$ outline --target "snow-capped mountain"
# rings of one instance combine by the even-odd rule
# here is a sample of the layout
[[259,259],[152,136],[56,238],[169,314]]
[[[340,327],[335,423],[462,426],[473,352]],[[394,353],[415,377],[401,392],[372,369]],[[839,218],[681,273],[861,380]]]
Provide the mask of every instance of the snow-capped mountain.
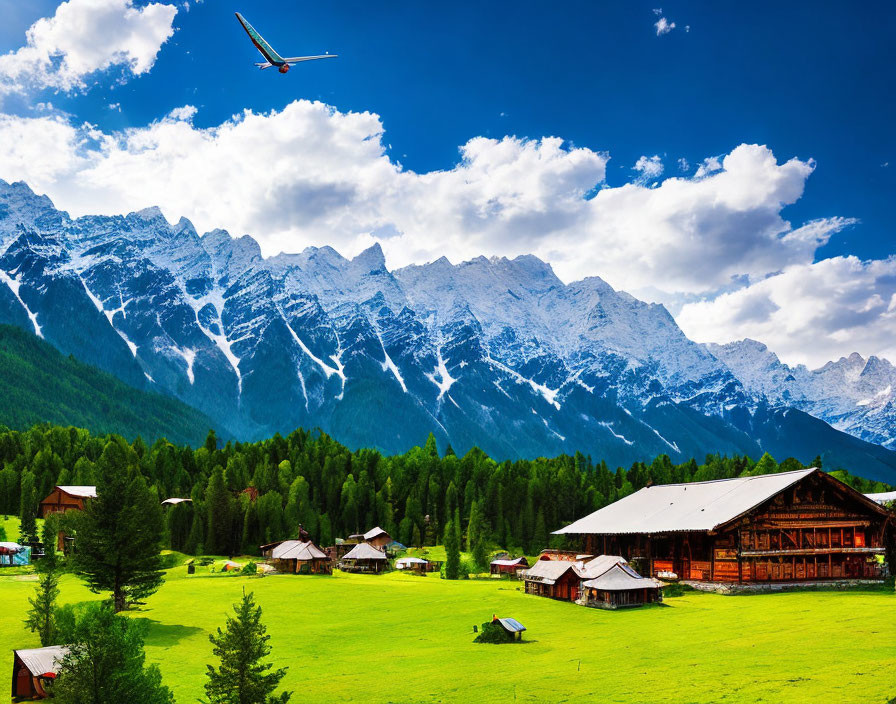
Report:
[[65,352],[111,372],[132,385],[168,393],[205,412],[230,433],[244,440],[316,425],[350,446],[375,446],[392,453],[422,442],[430,431],[461,453],[476,444],[498,459],[584,451],[616,465],[668,452],[676,461],[710,452],[791,455],[807,460],[822,452],[828,462],[873,477],[896,479],[896,454],[838,431],[739,379],[729,360],[687,339],[663,306],[644,303],[594,277],[565,286],[548,265],[534,257],[476,259],[456,265],[444,260],[389,272],[378,245],[349,260],[327,246],[265,259],[252,237],[234,238],[219,229],[200,236],[187,219],[171,225],[155,207],[125,216],[71,218],[23,184],[0,185],[0,321],[30,329]]
[[825,421],[837,428],[862,439],[896,450],[896,368],[888,361],[871,355],[866,359],[856,353],[810,371],[805,365],[789,366],[783,363],[763,343],[746,339],[724,345],[706,345],[707,350],[726,364],[747,390],[781,405],[797,408]]

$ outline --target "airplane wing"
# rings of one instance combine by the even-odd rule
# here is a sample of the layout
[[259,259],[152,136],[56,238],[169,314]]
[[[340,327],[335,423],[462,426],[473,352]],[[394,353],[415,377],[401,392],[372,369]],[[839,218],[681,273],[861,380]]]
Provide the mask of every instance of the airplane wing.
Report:
[[255,46],[267,61],[272,64],[277,64],[285,62],[271,46],[245,19],[238,11],[235,15]]
[[281,60],[285,63],[290,64],[313,60],[331,58],[335,58],[339,55],[331,54],[327,54],[323,55],[310,56],[296,57],[284,58]]

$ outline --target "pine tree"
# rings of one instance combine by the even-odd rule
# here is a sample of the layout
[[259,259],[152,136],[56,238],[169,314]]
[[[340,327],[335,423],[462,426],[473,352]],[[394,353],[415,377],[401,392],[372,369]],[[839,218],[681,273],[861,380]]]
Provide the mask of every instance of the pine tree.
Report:
[[460,570],[460,538],[458,525],[453,518],[449,521],[445,532],[445,536],[444,540],[446,552],[445,575],[445,579],[455,580],[459,578]]
[[205,495],[205,501],[207,517],[207,531],[204,546],[206,552],[215,555],[229,555],[233,552],[230,547],[231,533],[231,525],[233,518],[234,500],[227,488],[224,481],[223,468],[216,464],[209,479]]
[[530,552],[534,554],[548,547],[548,542],[549,538],[545,524],[543,509],[538,509],[532,541],[530,548]]
[[55,611],[56,599],[59,593],[57,576],[54,572],[50,571],[43,574],[39,580],[35,596],[29,599],[31,606],[25,624],[33,632],[38,632],[42,647],[56,644],[56,624]]
[[220,659],[219,667],[207,666],[208,682],[204,685],[209,704],[285,704],[291,697],[291,692],[282,692],[276,697],[273,693],[286,673],[286,669],[271,670],[273,664],[262,662],[270,655],[271,649],[265,627],[261,622],[262,609],[256,605],[252,592],[247,594],[244,589],[242,600],[234,606],[235,616],[228,617],[223,632],[220,627],[209,638],[214,647],[213,654]]
[[122,704],[174,704],[174,699],[168,688],[162,685],[160,672],[156,664],[146,667],[142,627],[139,622],[117,615],[105,604],[90,604],[82,617],[76,620],[59,634],[59,640],[69,645],[69,652],[63,660],[52,690],[54,704]]
[[37,563],[37,567],[39,571],[51,572],[56,569],[58,565],[57,552],[56,552],[59,530],[58,522],[55,515],[51,515],[45,518],[41,533],[41,541],[43,545],[44,555]]
[[111,591],[116,612],[126,609],[128,602],[144,598],[156,591],[163,581],[160,551],[163,543],[164,523],[162,509],[155,491],[150,490],[137,468],[126,466],[127,458],[120,444],[113,440],[105,448],[98,464],[99,478],[96,498],[88,502],[78,519],[76,569],[86,580],[89,588],[94,592]]
[[22,473],[21,479],[20,502],[20,543],[31,543],[37,541],[37,526],[36,521],[38,500],[34,474],[27,470]]

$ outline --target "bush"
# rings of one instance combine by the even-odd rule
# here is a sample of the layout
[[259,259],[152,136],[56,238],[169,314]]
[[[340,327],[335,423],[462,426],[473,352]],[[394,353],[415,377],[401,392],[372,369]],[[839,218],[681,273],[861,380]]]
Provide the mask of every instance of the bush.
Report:
[[477,643],[500,644],[514,642],[514,638],[513,634],[507,632],[503,627],[496,623],[490,621],[482,624],[481,631],[472,642]]
[[257,574],[258,572],[257,564],[253,561],[249,561],[246,565],[241,568],[241,574],[246,575],[250,575]]
[[695,591],[691,586],[678,583],[671,583],[662,587],[662,592],[663,598],[679,597],[682,596],[687,592],[691,592]]

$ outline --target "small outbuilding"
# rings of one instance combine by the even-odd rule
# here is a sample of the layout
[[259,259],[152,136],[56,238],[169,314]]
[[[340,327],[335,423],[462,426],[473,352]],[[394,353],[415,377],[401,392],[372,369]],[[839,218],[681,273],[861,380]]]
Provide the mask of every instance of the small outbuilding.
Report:
[[11,542],[0,542],[0,567],[5,566],[17,566],[30,564],[32,548],[28,546],[24,546]]
[[550,560],[540,559],[530,568],[521,573],[525,583],[525,593],[557,599],[573,601],[579,599],[580,582],[584,574],[582,563],[565,560]]
[[388,532],[378,526],[366,532],[363,536],[363,541],[368,544],[379,549],[383,549],[392,542],[392,539]]
[[389,566],[388,560],[384,551],[367,543],[359,543],[343,556],[339,564],[340,569],[346,572],[379,573],[387,570]]
[[587,606],[608,609],[642,606],[646,604],[661,602],[662,598],[659,581],[649,578],[643,577],[623,561],[614,563],[599,576],[583,581],[579,603]]
[[410,556],[401,558],[395,561],[395,568],[399,570],[412,571],[423,573],[428,572],[429,561],[418,557]]
[[518,642],[522,640],[522,633],[527,629],[520,622],[512,618],[499,618],[493,615],[493,619],[482,624],[481,631],[473,641],[477,643],[487,643],[496,644]]
[[[271,548],[269,552],[272,565],[279,571],[294,574],[324,574],[328,575],[332,573],[332,564],[326,553],[309,540],[304,541],[298,540],[286,540]],[[263,551],[268,546],[262,546]]]
[[36,649],[14,650],[14,656],[12,680],[12,699],[46,699],[48,695],[45,689],[45,684],[55,678],[68,651],[67,646],[51,646]]
[[530,566],[526,557],[519,557],[514,559],[504,558],[492,560],[490,564],[490,571],[491,575],[502,576],[507,575],[512,576],[517,575],[519,571],[524,570]]

